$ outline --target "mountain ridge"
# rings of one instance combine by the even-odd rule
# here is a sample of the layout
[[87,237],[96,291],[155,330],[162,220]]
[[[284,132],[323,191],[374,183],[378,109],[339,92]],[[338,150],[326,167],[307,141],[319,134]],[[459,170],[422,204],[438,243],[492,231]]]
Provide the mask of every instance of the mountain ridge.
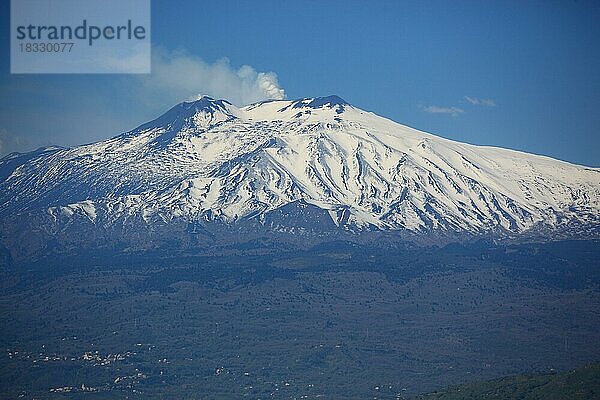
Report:
[[[478,235],[502,232],[508,235],[521,234],[543,226],[545,234],[575,226],[579,234],[596,231],[600,217],[600,170],[514,150],[461,143],[416,130],[359,109],[337,96],[261,102],[239,108],[226,101],[205,97],[176,105],[159,117],[132,130],[106,140],[66,149],[54,148],[23,156],[20,164],[14,157],[1,159],[0,215],[44,214],[54,221],[77,218],[107,225],[135,219],[149,224],[179,219],[230,224],[244,220],[285,230],[287,225],[295,225],[281,208],[300,201],[323,210],[337,228],[348,231],[381,230],[404,231],[421,234],[440,232]],[[276,209],[280,222],[273,222],[272,214]]]

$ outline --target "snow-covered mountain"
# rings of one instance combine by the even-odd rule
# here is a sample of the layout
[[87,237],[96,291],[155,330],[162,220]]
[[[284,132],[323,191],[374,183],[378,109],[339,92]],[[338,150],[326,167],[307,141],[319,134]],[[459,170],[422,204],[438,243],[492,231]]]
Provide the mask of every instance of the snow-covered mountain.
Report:
[[0,163],[0,216],[42,213],[57,221],[67,221],[74,217],[105,226],[135,219],[141,223],[166,222],[180,218],[190,221],[211,221],[228,224],[251,220],[262,226],[285,228],[274,215],[293,217],[309,212],[344,230],[399,230],[417,232],[459,232],[480,233],[492,231],[519,233],[543,226],[547,229],[558,229],[574,223],[578,226],[597,225],[600,219],[600,170],[516,151],[459,143],[416,130],[354,107],[336,96],[288,101],[268,101],[239,108],[226,101],[207,97],[177,105],[158,118],[112,139],[72,148],[48,148],[32,153],[8,155]]

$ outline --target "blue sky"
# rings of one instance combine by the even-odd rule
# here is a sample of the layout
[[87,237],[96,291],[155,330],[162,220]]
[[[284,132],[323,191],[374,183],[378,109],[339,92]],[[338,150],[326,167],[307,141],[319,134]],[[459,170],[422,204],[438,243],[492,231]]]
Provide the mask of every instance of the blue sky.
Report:
[[176,103],[199,93],[228,98],[238,103],[261,97],[260,80],[274,81],[289,99],[337,94],[354,105],[410,126],[456,140],[516,149],[592,166],[600,165],[600,1],[533,2],[427,1],[245,1],[223,2],[153,0],[152,9],[153,74],[149,76],[113,75],[9,75],[9,1],[1,1],[0,50],[5,56],[0,58],[0,155],[15,150],[22,151],[49,144],[73,145],[107,138],[145,122]]

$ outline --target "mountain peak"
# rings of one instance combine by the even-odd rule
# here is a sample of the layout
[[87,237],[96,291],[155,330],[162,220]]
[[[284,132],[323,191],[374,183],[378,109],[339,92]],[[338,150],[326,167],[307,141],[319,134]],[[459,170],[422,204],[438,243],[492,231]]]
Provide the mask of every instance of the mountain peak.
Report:
[[202,96],[195,100],[182,102],[176,105],[159,117],[149,122],[138,127],[134,131],[162,128],[168,131],[179,131],[185,128],[199,128],[204,129],[223,121],[234,119],[238,117],[239,110],[233,105],[229,101],[221,99],[217,100],[208,96]]
[[233,107],[232,103],[226,100],[222,99],[218,99],[218,100],[206,95],[202,95],[195,99],[195,100],[183,102],[179,104],[186,109],[193,109],[197,111],[201,110],[213,112],[225,109],[229,107]]
[[314,108],[319,108],[325,106],[331,107],[340,106],[346,106],[350,104],[340,97],[336,95],[328,95],[330,96],[312,98],[312,99],[307,105],[307,107]]
[[323,109],[321,108],[334,109],[339,115],[345,111],[346,107],[351,106],[350,104],[340,97],[336,95],[330,95],[323,97],[305,98],[294,101],[289,105],[283,108],[279,111],[283,112],[289,109],[307,109],[305,108],[314,109]]

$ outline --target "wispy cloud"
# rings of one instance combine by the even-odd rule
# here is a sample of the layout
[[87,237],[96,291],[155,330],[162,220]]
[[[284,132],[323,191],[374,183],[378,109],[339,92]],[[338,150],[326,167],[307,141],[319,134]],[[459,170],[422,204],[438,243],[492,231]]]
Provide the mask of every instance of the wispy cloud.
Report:
[[457,116],[464,113],[464,112],[465,111],[460,108],[456,107],[443,107],[431,105],[432,106],[426,106],[422,107],[423,111],[428,112],[426,113],[441,114],[447,114],[453,116]]
[[490,107],[495,107],[496,105],[495,101],[491,99],[481,99],[476,97],[466,96],[465,95],[465,100],[469,103],[473,105],[483,106]]
[[[454,117],[458,116],[465,113],[464,109],[454,106],[440,106],[432,105],[426,106],[420,105],[420,106],[424,112],[435,114],[443,114],[450,115]],[[465,101],[470,105],[485,107],[496,107],[496,102],[492,99],[483,99],[475,97],[469,96],[464,96],[463,105]]]

